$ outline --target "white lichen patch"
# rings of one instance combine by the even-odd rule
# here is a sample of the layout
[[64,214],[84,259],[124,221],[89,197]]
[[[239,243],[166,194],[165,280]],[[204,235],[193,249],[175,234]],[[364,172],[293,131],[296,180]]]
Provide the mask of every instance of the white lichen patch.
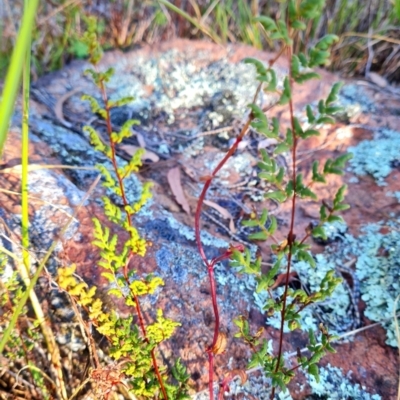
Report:
[[[38,250],[48,247],[55,238],[54,234],[62,229],[72,216],[74,211],[72,207],[79,205],[86,194],[80,190],[63,175],[54,172],[50,170],[43,169],[29,172],[28,188],[29,192],[37,199],[35,204],[41,204],[41,207],[36,209],[33,217],[30,222],[31,245],[36,245]],[[77,219],[73,219],[63,236],[64,239],[71,240],[75,235],[79,225]],[[66,197],[71,206],[60,204]],[[54,222],[51,218],[58,213],[58,223]],[[60,251],[62,246],[60,241],[54,251]],[[77,236],[74,240],[78,240]]]
[[352,399],[357,400],[381,400],[381,396],[377,394],[371,394],[366,392],[365,388],[357,384],[352,383],[349,378],[344,376],[342,370],[328,364],[326,368],[321,367],[319,371],[320,377],[320,382],[317,382],[312,375],[307,375],[313,394],[319,395],[321,399],[334,400]]
[[[343,285],[339,284],[333,293],[331,297],[323,302],[315,304],[305,308],[302,312],[300,322],[303,330],[307,331],[311,328],[314,332],[318,331],[318,327],[321,322],[328,327],[331,334],[339,334],[344,332],[352,322],[352,317],[349,312],[350,306],[350,296]],[[315,255],[316,263],[316,268],[311,268],[309,264],[304,262],[298,262],[293,264],[293,270],[297,272],[301,283],[306,290],[312,293],[319,290],[321,282],[329,270],[336,270],[337,266],[333,259],[321,254]],[[281,321],[279,313],[267,318],[267,324],[279,330]],[[256,302],[259,306],[263,304],[262,300],[266,300],[266,296],[257,295]],[[275,291],[277,298],[283,294],[284,289],[281,287]],[[285,324],[285,332],[289,332],[286,322]]]
[[[239,176],[244,177],[248,176],[250,170],[252,172],[252,167],[255,163],[255,159],[251,154],[247,153],[238,153],[228,159],[224,166],[219,172],[215,180],[224,185],[228,185],[231,183],[229,179],[232,173],[231,171],[235,171]],[[210,162],[206,162],[205,165],[209,171],[213,171],[224,157],[226,153],[218,153]]]
[[147,86],[151,86],[153,90],[151,96],[155,106],[173,115],[175,110],[182,109],[188,109],[204,105],[204,98],[213,96],[217,93],[228,88],[234,89],[238,103],[238,109],[244,110],[256,88],[255,71],[247,65],[230,63],[227,59],[209,63],[209,53],[201,52],[190,54],[184,54],[175,50],[170,50],[160,55],[157,59],[140,57],[132,62],[131,73],[136,76]]
[[370,97],[363,86],[355,84],[345,84],[341,90],[339,96],[339,102],[345,109],[346,114],[351,117],[356,114],[360,111],[369,113],[367,112],[375,111],[375,105],[374,101]]
[[[386,320],[383,325],[387,333],[386,343],[392,346],[397,347],[393,317],[394,300],[400,293],[400,221],[394,218],[392,221],[366,225],[360,229],[362,233],[357,239],[349,234],[344,235],[344,240],[338,245],[327,249],[328,253],[343,263],[356,258],[356,275],[360,283],[361,296],[366,304],[365,316],[376,323]],[[386,229],[387,233],[382,233],[382,228]],[[400,311],[399,304],[396,312]]]
[[357,146],[349,147],[348,152],[353,153],[353,157],[350,161],[348,169],[358,175],[369,175],[373,176],[379,186],[385,186],[386,182],[383,180],[391,173],[394,164],[398,162],[400,158],[400,132],[394,131],[387,129],[380,129],[379,131],[375,132],[373,140],[367,140],[360,142]]

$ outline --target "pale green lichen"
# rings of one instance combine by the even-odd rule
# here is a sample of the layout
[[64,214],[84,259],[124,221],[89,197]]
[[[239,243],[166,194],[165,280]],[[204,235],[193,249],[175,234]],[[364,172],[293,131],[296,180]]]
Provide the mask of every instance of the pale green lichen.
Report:
[[318,383],[313,376],[308,374],[308,380],[311,387],[313,395],[317,395],[320,397],[311,396],[306,399],[335,400],[381,400],[381,396],[377,394],[371,394],[365,391],[365,387],[352,383],[348,378],[344,376],[342,370],[328,364],[326,368],[322,367],[319,370],[320,380]]
[[[365,316],[375,322],[385,321],[383,325],[387,333],[386,343],[397,348],[393,315],[394,302],[400,291],[400,220],[393,219],[392,221],[366,225],[361,230],[362,234],[357,238],[349,234],[340,233],[339,241],[327,247],[325,253],[315,256],[317,267],[313,269],[303,262],[293,264],[293,269],[297,271],[303,283],[312,291],[318,289],[320,282],[327,271],[331,269],[340,270],[341,266],[352,260],[356,259],[355,275],[360,284],[361,298],[366,304]],[[331,333],[338,334],[348,330],[351,319],[349,315],[351,298],[343,285],[339,285],[330,299],[320,305],[307,308],[303,311],[301,321],[303,328],[317,330],[319,322],[324,322],[329,328]],[[254,295],[256,304],[262,311],[267,295],[262,293]],[[268,324],[278,329],[280,325],[279,314],[267,319]],[[277,297],[282,294],[283,289],[279,287],[276,292]],[[382,227],[386,228],[387,233],[382,233]],[[400,307],[398,303],[396,312],[400,312]]]
[[358,85],[354,84],[345,84],[341,90],[339,96],[339,104],[344,107],[346,113],[348,117],[352,117],[356,113],[360,111],[368,113],[376,110],[375,102],[370,97],[363,86]]
[[[342,242],[334,246],[327,248],[326,252],[343,264],[350,260],[356,259],[356,275],[360,283],[361,296],[366,304],[365,316],[373,321],[379,321],[387,320],[383,325],[387,333],[386,343],[392,346],[397,347],[393,317],[394,300],[400,293],[400,221],[394,218],[390,221],[367,225],[361,228],[362,234],[357,238],[347,233]],[[396,312],[400,311],[399,304]]]
[[367,140],[360,142],[357,146],[349,147],[348,151],[354,154],[349,163],[349,169],[357,175],[369,175],[373,176],[379,186],[386,186],[385,178],[391,173],[394,163],[398,162],[400,151],[400,132],[387,129],[381,129],[376,132],[375,131],[373,140]]
[[[349,294],[343,285],[339,284],[330,298],[323,302],[307,307],[302,311],[300,322],[304,330],[309,330],[318,331],[319,322],[323,322],[329,329],[330,333],[335,334],[343,333],[352,322],[349,313],[349,309],[351,304]],[[297,262],[293,264],[293,270],[297,272],[303,285],[307,285],[307,290],[314,292],[319,290],[321,282],[328,271],[337,269],[334,259],[322,254],[315,255],[316,267],[312,269],[309,264],[305,262]],[[276,313],[271,317],[267,318],[267,324],[278,329],[280,328],[280,314]],[[266,299],[267,295],[261,297],[260,294],[255,294],[256,302],[260,307]],[[283,295],[284,287],[276,288],[276,297]],[[285,324],[285,332],[289,332],[286,322]]]

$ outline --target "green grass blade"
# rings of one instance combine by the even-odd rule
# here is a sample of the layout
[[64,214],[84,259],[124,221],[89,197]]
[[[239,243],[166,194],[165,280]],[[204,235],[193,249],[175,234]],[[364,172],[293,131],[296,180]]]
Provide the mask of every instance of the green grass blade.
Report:
[[[22,216],[22,235],[23,261],[29,275],[30,268],[29,253],[27,249],[29,248],[29,226],[28,203],[28,171],[29,135],[29,108],[30,86],[31,44],[31,32],[28,32],[26,55],[23,72],[23,105],[22,128],[22,148],[21,152],[22,164],[21,192],[22,198],[21,197]],[[25,5],[30,2],[25,0]]]
[[400,21],[400,0],[394,0],[394,11],[396,16],[399,21]]
[[5,141],[7,136],[9,124],[14,107],[16,97],[20,82],[21,75],[27,50],[30,42],[30,37],[34,23],[37,7],[40,0],[30,0],[28,5],[25,7],[20,30],[18,36],[15,47],[12,54],[10,64],[7,73],[0,106],[0,155],[2,154]]

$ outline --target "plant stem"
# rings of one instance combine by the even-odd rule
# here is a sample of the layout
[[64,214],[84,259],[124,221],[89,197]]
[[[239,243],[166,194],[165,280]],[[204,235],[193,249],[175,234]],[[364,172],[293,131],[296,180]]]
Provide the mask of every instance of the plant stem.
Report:
[[[132,214],[126,209],[129,204],[126,195],[122,177],[118,170],[116,155],[115,143],[112,139],[112,129],[109,103],[105,86],[103,81],[101,81],[100,88],[106,112],[106,122],[111,150],[111,159],[121,193],[124,209],[129,227],[132,227]],[[147,335],[146,327],[144,321],[138,296],[133,293],[131,294],[134,299],[136,312],[138,317],[140,327],[144,340],[149,344],[150,342]],[[155,354],[155,349],[153,348],[150,352],[152,360],[152,363],[164,400],[168,400],[168,398],[162,377],[161,376]],[[132,252],[124,266],[123,275],[126,282],[129,288],[128,265],[133,254]],[[132,239],[132,232],[129,232],[131,237]]]
[[[289,104],[291,127],[293,136],[292,157],[292,176],[293,188],[292,205],[289,231],[287,239],[289,248],[284,291],[282,308],[281,313],[281,318],[279,344],[276,367],[275,368],[275,373],[279,372],[282,357],[283,347],[284,326],[286,313],[287,300],[287,296],[289,285],[290,272],[291,268],[293,251],[293,243],[295,239],[294,229],[295,219],[296,197],[296,162],[297,140],[294,123],[294,111],[292,95],[290,97]],[[292,45],[287,45],[287,52],[289,67],[288,77],[289,77],[290,92],[292,93],[293,82],[291,72]],[[270,399],[273,400],[275,395],[275,385],[271,391],[271,395]]]
[[[214,267],[217,260],[211,260],[211,262],[207,259],[201,240],[201,230],[200,223],[202,207],[208,190],[211,184],[212,180],[236,150],[239,144],[247,132],[254,117],[251,113],[237,138],[234,143],[206,181],[200,195],[195,214],[195,234],[197,247],[201,257],[207,268],[210,283],[211,295],[215,321],[214,331],[212,344],[207,349],[209,361],[209,392],[210,400],[214,399],[213,385],[214,363],[214,356],[213,349],[217,342],[219,333],[220,323],[214,273]],[[257,88],[253,102],[255,102],[261,89],[262,83],[260,83]]]

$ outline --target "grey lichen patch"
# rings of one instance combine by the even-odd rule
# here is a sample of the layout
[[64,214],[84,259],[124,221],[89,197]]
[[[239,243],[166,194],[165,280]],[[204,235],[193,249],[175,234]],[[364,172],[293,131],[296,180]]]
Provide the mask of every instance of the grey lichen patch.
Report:
[[[72,166],[93,168],[98,164],[105,166],[115,178],[115,174],[111,162],[101,153],[93,149],[88,140],[74,132],[68,130],[41,119],[32,118],[31,125],[32,129],[37,136],[50,146],[53,151],[55,156],[65,165]],[[81,189],[87,189],[100,173],[96,170],[74,169],[69,169],[64,172],[70,176],[74,184]],[[132,204],[139,199],[142,188],[140,181],[135,175],[131,175],[124,180],[124,184],[128,202]],[[121,205],[121,199],[107,188],[106,193],[116,204]],[[117,157],[118,164],[122,166],[127,162]]]
[[[98,163],[104,163],[106,158],[96,151],[95,151],[85,138],[62,127],[53,124],[48,121],[32,117],[31,122],[31,127],[34,133],[49,146],[54,151],[53,156],[57,157],[63,164],[71,166],[88,167],[93,167]],[[71,169],[68,173],[77,185],[87,184],[88,180],[93,181],[98,174],[96,171],[76,170]]]
[[309,383],[312,389],[313,395],[317,395],[319,397],[311,396],[307,397],[308,400],[316,399],[333,400],[340,400],[344,399],[353,400],[381,400],[381,396],[377,394],[371,394],[366,391],[365,388],[357,384],[352,383],[348,377],[344,376],[342,370],[328,364],[326,368],[321,367],[319,371],[320,379],[318,383],[312,375],[307,375],[308,377]]
[[[397,347],[393,317],[394,300],[400,293],[400,219],[394,219],[390,221],[366,225],[360,229],[362,233],[357,239],[349,234],[345,235],[343,241],[325,250],[330,256],[343,263],[356,258],[356,275],[360,283],[361,296],[366,304],[365,316],[374,321],[381,321],[388,319],[383,325],[387,333],[386,343],[392,346]],[[399,304],[396,312],[400,311]]]
[[344,107],[346,115],[351,118],[354,114],[360,111],[365,112],[371,112],[375,111],[376,107],[374,101],[370,97],[366,91],[364,87],[356,84],[345,84],[341,90],[339,96],[339,100],[340,104]]
[[333,221],[335,222],[328,223],[324,223],[323,226],[326,235],[326,239],[323,239],[319,237],[315,238],[313,238],[314,241],[321,244],[329,244],[337,240],[341,240],[344,236],[344,234],[348,231],[348,227],[346,223],[341,221]]
[[[328,327],[331,334],[340,334],[347,330],[353,321],[349,311],[351,304],[350,296],[343,285],[339,284],[330,298],[323,302],[307,307],[302,311],[300,320],[302,327],[305,331],[311,329],[315,332],[318,331],[319,323],[323,322]],[[306,286],[308,291],[314,292],[319,290],[321,282],[328,271],[337,269],[334,258],[321,254],[315,255],[316,263],[316,268],[311,268],[309,264],[304,262],[297,262],[293,264],[293,269],[298,273],[301,283]],[[267,319],[267,324],[278,329],[280,328],[280,315],[279,313]],[[259,306],[263,306],[267,296],[255,294],[256,302]],[[282,295],[284,290],[283,288],[278,288],[275,293],[278,297]],[[285,324],[285,332],[289,332],[286,322]]]
[[[52,203],[55,208],[64,208],[58,205],[60,199],[66,197],[68,200],[71,206],[77,206],[82,200],[86,193],[80,190],[62,174],[56,173],[54,171],[45,169],[40,169],[29,172],[28,187],[29,192],[43,199],[48,203]],[[71,212],[69,206],[67,211]]]
[[[205,277],[207,270],[195,246],[195,233],[193,229],[184,225],[175,219],[172,214],[165,210],[161,210],[153,211],[150,203],[136,216],[142,228],[139,228],[145,237],[157,243],[161,243],[161,247],[156,253],[157,263],[163,273],[169,276],[178,283],[184,283],[188,273],[198,275],[200,280]],[[250,282],[248,276],[237,276],[234,271],[225,265],[217,264],[214,270],[217,283],[222,287],[227,286],[240,297],[245,297],[248,302],[250,308],[251,300],[250,294],[255,285],[255,282]],[[201,237],[207,255],[210,259],[220,254],[224,251],[229,248],[229,243],[212,235],[203,230]]]
[[[158,58],[149,58],[140,57],[133,62],[131,73],[136,76],[146,85],[152,87],[152,93],[150,97],[155,107],[166,112],[169,116],[169,121],[173,122],[175,118],[175,110],[182,109],[190,109],[204,105],[205,99],[212,99],[219,93],[224,93],[228,89],[235,93],[235,100],[228,105],[232,107],[232,115],[239,110],[243,112],[255,91],[257,84],[254,78],[255,74],[253,69],[243,64],[234,64],[225,59],[210,63],[208,52],[186,53],[171,50],[161,54]],[[213,111],[218,115],[218,110]]]
[[[224,185],[229,185],[231,182],[229,180],[233,170],[237,173],[242,177],[245,177],[249,175],[253,169],[252,167],[255,163],[255,159],[251,154],[247,153],[237,153],[228,159],[223,168],[219,172],[216,178],[215,177],[215,182],[219,182]],[[206,161],[205,165],[208,170],[213,171],[217,166],[226,154],[221,152],[214,156],[210,161]]]
[[198,255],[195,254],[193,250],[186,249],[182,249],[182,247],[174,243],[169,243],[168,246],[162,246],[161,249],[156,252],[156,258],[157,264],[160,269],[161,275],[166,275],[171,277],[177,284],[186,284],[189,269],[188,266],[191,266],[190,271],[196,264],[198,269],[202,268]]
[[[85,194],[74,186],[65,176],[46,169],[33,171],[29,175],[29,191],[37,197],[46,200],[40,208],[36,209],[33,217],[30,221],[30,241],[37,251],[42,251],[47,249],[58,234],[69,221],[72,216],[74,211],[72,207],[77,206],[81,201]],[[69,240],[73,239],[78,240],[76,234],[80,223],[74,218],[63,235],[63,239]],[[71,206],[63,205],[59,205],[66,196]],[[61,250],[62,246],[60,241],[55,250],[56,252]]]
[[[396,298],[400,293],[400,235],[399,230],[400,226],[399,221],[394,220],[388,223],[390,229],[388,233],[384,234],[380,232],[382,225],[378,224],[366,226],[363,230],[364,234],[360,239],[357,249],[357,258],[356,270],[361,283],[362,298],[367,304],[365,315],[373,321],[381,321],[384,319],[390,319],[384,324],[387,334],[387,338],[386,343],[394,347],[399,346],[395,334],[395,324],[393,319],[394,303]],[[397,303],[397,312],[400,312],[400,305]]]
[[357,175],[372,175],[379,186],[384,186],[387,184],[384,180],[390,173],[395,165],[398,164],[400,157],[400,132],[399,132],[383,128],[376,132],[375,131],[373,140],[366,140],[361,142],[356,146],[348,148],[349,152],[353,153],[353,157],[350,161],[349,169]]
[[[195,242],[195,234],[194,229],[183,224],[176,220],[173,215],[166,210],[159,208],[158,207],[156,213],[152,208],[153,200],[150,200],[142,210],[137,214],[138,222],[147,226],[144,233],[156,236],[170,241],[179,240],[179,236],[186,241]],[[212,235],[205,231],[201,231],[201,239],[204,246],[209,246],[217,248],[229,248],[229,243]]]
[[[55,239],[56,241],[63,227],[68,223],[70,224],[63,235],[63,239],[68,240],[79,240],[80,236],[78,233],[79,221],[75,218],[69,223],[74,211],[73,207],[78,205],[85,194],[75,187],[66,177],[51,170],[42,169],[29,172],[28,183],[28,188],[30,196],[29,201],[35,205],[33,215],[30,216],[29,225],[29,231],[30,249],[40,260]],[[21,215],[17,214],[8,214],[1,212],[0,214],[10,230],[19,235],[21,234]],[[3,246],[19,257],[22,257],[21,248],[4,239]],[[50,272],[55,273],[56,269],[59,264],[54,255],[48,262],[46,266]],[[55,255],[62,250],[62,241],[58,241],[57,245],[54,250]],[[6,271],[6,276],[9,277],[12,270],[11,266],[7,266]],[[8,237],[8,231],[4,231],[5,236]],[[69,205],[65,205],[66,198]],[[4,228],[0,228],[0,233]]]

